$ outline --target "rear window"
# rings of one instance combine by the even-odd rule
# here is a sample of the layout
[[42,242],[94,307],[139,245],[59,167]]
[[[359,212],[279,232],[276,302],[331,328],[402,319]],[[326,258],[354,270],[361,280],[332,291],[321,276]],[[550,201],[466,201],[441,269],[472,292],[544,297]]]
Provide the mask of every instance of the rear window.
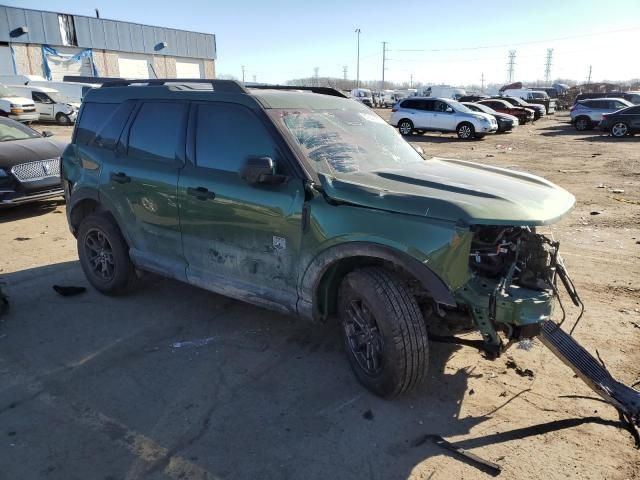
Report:
[[88,145],[95,137],[99,130],[113,114],[120,104],[118,103],[85,103],[82,108],[82,112],[79,119],[76,130],[74,143],[78,145]]

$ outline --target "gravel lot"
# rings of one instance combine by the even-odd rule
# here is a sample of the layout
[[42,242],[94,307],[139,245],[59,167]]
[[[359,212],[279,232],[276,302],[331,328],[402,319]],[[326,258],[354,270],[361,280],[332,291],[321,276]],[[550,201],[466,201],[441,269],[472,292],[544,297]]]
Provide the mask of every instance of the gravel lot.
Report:
[[[503,466],[502,478],[535,479],[640,479],[640,457],[629,434],[619,428],[616,410],[598,401],[566,396],[595,396],[537,341],[530,351],[514,348],[492,363],[470,349],[434,343],[428,384],[413,395],[389,403],[364,392],[349,369],[335,327],[317,327],[172,281],[149,275],[139,290],[127,297],[109,298],[90,290],[76,297],[61,298],[51,288],[53,284],[87,285],[77,260],[74,240],[67,228],[63,201],[49,201],[0,212],[0,280],[6,282],[12,310],[0,323],[0,458],[3,479],[212,479],[216,478],[395,479],[481,479],[489,476],[424,439],[425,434],[437,434]],[[561,243],[566,262],[588,310],[575,335],[592,353],[596,349],[616,377],[631,385],[640,375],[640,136],[616,141],[595,131],[576,133],[565,115],[557,115],[505,135],[493,135],[482,141],[460,142],[452,135],[430,134],[409,139],[423,147],[427,155],[467,159],[537,173],[572,191],[579,200],[576,209],[551,231]],[[36,124],[37,130],[53,130],[59,138],[69,138],[70,128]],[[506,366],[509,357],[535,376],[524,378]],[[569,307],[570,325],[577,312]]]

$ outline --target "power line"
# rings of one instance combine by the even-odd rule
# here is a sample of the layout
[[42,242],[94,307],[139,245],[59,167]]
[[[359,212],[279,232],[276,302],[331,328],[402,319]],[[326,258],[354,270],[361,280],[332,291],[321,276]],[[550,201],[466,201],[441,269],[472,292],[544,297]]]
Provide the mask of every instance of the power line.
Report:
[[473,50],[499,48],[503,48],[510,47],[558,41],[596,36],[617,33],[640,30],[640,27],[632,27],[630,28],[598,32],[578,35],[552,38],[548,39],[513,43],[468,47],[450,48],[426,49],[403,49],[391,50],[389,51],[404,52],[435,52],[458,51]]

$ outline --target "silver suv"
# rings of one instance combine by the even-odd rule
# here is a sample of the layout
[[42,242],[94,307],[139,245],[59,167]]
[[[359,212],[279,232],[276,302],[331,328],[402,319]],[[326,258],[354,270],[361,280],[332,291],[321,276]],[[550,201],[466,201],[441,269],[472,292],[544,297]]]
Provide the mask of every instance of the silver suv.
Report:
[[571,122],[577,130],[582,131],[591,129],[598,125],[602,119],[603,114],[608,114],[633,105],[632,103],[624,99],[618,98],[601,98],[597,99],[583,100],[579,101],[571,108],[570,112]]
[[489,133],[495,133],[498,128],[497,122],[493,116],[485,113],[475,112],[455,100],[429,97],[411,97],[401,101],[392,108],[390,123],[397,128],[402,135],[408,135],[414,132],[422,134],[427,131],[450,132],[456,132],[460,139],[482,138]]

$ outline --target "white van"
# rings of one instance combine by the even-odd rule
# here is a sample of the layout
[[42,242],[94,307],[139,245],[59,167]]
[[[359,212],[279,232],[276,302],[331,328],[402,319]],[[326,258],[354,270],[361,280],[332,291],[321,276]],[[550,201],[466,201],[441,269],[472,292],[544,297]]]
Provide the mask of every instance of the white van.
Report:
[[69,125],[75,122],[80,105],[53,88],[27,85],[13,85],[8,87],[13,91],[27,98],[31,98],[35,105],[40,121],[54,121],[61,125]]
[[356,88],[351,91],[351,97],[357,101],[366,105],[373,108],[373,100],[372,91],[368,89],[360,88]]
[[447,98],[456,100],[461,97],[466,95],[465,89],[447,86],[429,86],[418,89],[417,96],[436,97],[443,98]]
[[21,96],[4,85],[0,84],[0,116],[7,117],[17,121],[29,123],[38,120],[39,116],[37,112],[33,101],[27,98]]
[[396,94],[393,90],[384,90],[380,92],[379,103],[382,108],[386,108],[391,107],[399,100]]
[[92,88],[99,88],[101,84],[86,83],[78,82],[50,81],[41,76],[35,75],[0,75],[0,83],[15,85],[25,85],[52,88],[56,90],[61,94],[67,97],[73,103],[81,103],[82,99],[88,90]]

